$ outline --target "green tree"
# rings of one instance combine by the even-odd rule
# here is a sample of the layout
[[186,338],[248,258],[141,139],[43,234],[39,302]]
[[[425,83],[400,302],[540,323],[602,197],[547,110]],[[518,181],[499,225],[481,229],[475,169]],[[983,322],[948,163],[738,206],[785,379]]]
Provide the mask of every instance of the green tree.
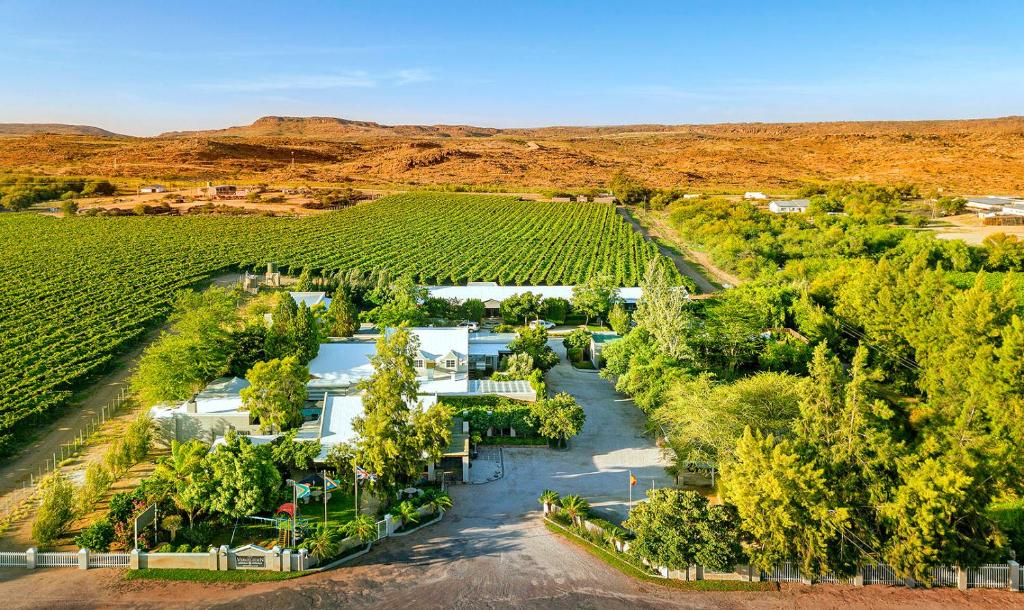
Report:
[[86,468],[84,482],[76,491],[76,504],[86,512],[100,500],[109,490],[114,481],[114,477],[108,468],[99,462],[92,462]]
[[434,459],[439,456],[450,441],[450,408],[439,404],[425,411],[418,399],[418,386],[413,361],[418,349],[408,329],[402,327],[384,335],[378,340],[376,353],[371,360],[374,370],[372,375],[357,385],[363,393],[364,414],[353,421],[353,428],[360,437],[356,447],[358,464],[378,476],[376,487],[391,495],[398,484],[419,475],[425,459]]
[[271,324],[266,337],[265,352],[268,357],[275,358],[281,358],[292,355],[296,352],[298,341],[294,334],[295,324],[294,320],[298,312],[298,306],[291,296],[285,293],[280,293],[277,303],[271,315]]
[[175,540],[177,533],[182,527],[182,520],[180,515],[175,514],[171,514],[164,517],[161,521],[161,526],[166,530],[170,532],[170,541],[172,542]]
[[346,290],[340,289],[335,291],[334,296],[325,317],[326,329],[329,336],[344,337],[352,337],[359,328],[358,310],[351,300]]
[[74,504],[75,490],[73,485],[63,474],[56,472],[44,477],[41,482],[42,498],[34,520],[32,524],[32,537],[40,546],[48,546],[66,533],[69,526],[75,515],[75,508]]
[[318,353],[321,339],[320,327],[313,313],[303,302],[299,308],[293,320],[292,335],[296,341],[295,354],[301,364],[308,364]]
[[526,354],[530,356],[534,365],[543,371],[547,371],[559,361],[559,357],[547,343],[548,337],[547,330],[539,326],[522,328],[516,337],[508,345],[510,351],[514,354]]
[[619,170],[611,178],[609,185],[611,191],[619,202],[629,205],[635,205],[647,202],[653,193],[651,189],[638,180]]
[[265,324],[259,323],[250,323],[239,329],[232,331],[231,336],[231,341],[233,345],[228,363],[228,374],[237,377],[244,377],[256,362],[268,360],[266,349],[268,330]]
[[130,382],[132,389],[144,404],[186,399],[201,389],[211,380],[226,372],[233,344],[231,330],[237,319],[237,296],[230,290],[211,288],[201,292],[182,292],[177,296],[170,320],[171,329],[162,333],[143,353],[137,369]]
[[586,324],[589,324],[591,318],[603,319],[607,314],[614,303],[618,302],[618,289],[612,277],[607,275],[591,275],[584,283],[573,286],[572,306],[575,311],[583,314],[586,318]]
[[578,495],[568,495],[561,498],[560,503],[561,508],[571,520],[574,525],[582,525],[582,521],[588,516],[590,505],[587,500]]
[[270,447],[266,445],[254,446],[248,438],[229,430],[222,445],[218,445],[204,460],[204,509],[211,514],[219,514],[227,518],[236,519],[272,509],[282,483],[281,476],[274,465]]
[[586,414],[571,395],[564,393],[560,393],[551,398],[539,400],[531,405],[530,412],[531,417],[541,436],[554,441],[560,446],[566,446],[568,439],[578,434],[582,429],[586,419]]
[[325,523],[320,523],[303,541],[301,546],[307,550],[311,556],[320,561],[334,557],[339,551],[341,542],[338,538],[338,533],[336,529],[329,527]]
[[544,299],[541,303],[541,314],[543,318],[556,324],[564,324],[566,318],[569,312],[570,306],[570,302],[564,298],[554,297]]
[[170,490],[169,496],[175,507],[185,513],[191,529],[194,524],[194,519],[204,506],[207,478],[205,467],[205,459],[209,452],[209,445],[194,439],[184,443],[172,440],[170,455],[158,461],[154,474],[154,478],[165,482]]
[[[314,285],[312,276],[312,272],[309,267],[303,267],[301,272],[294,287],[294,292],[308,292],[314,290]],[[253,192],[258,200],[259,195]]]
[[513,295],[503,300],[499,308],[500,314],[504,321],[508,324],[522,324],[539,318],[541,310],[541,297],[529,291],[522,293]]
[[246,376],[251,385],[240,392],[244,408],[249,411],[251,416],[259,420],[261,431],[277,432],[298,425],[302,422],[301,410],[305,403],[307,395],[306,384],[309,379],[309,371],[294,355],[286,358],[256,363]]
[[314,440],[296,440],[297,430],[292,430],[271,444],[274,463],[286,472],[291,470],[300,471],[309,470],[313,462],[319,455],[322,449],[321,443]]
[[483,302],[479,299],[467,299],[461,306],[460,317],[465,320],[479,322],[482,320],[486,312],[486,308]]
[[63,202],[61,206],[62,212],[65,217],[69,217],[74,216],[78,213],[79,207],[76,201],[70,199]]
[[417,285],[411,276],[404,275],[393,282],[384,282],[370,293],[369,299],[379,305],[365,313],[366,320],[374,323],[380,328],[394,328],[404,324],[412,326],[424,324],[425,316],[420,304],[427,296],[427,290]]
[[696,357],[687,337],[693,333],[696,325],[693,317],[690,313],[687,292],[682,288],[674,284],[666,263],[653,259],[648,265],[641,285],[642,295],[638,303],[634,318],[637,324],[651,334],[655,345],[659,351],[673,360],[682,361],[693,361]]
[[371,542],[377,539],[377,524],[375,520],[372,516],[365,514],[359,514],[342,527],[346,535],[354,538],[363,543]]
[[614,331],[620,335],[624,335],[628,333],[631,327],[630,324],[631,320],[629,315],[625,310],[621,303],[617,303],[612,307],[608,316],[609,320],[609,324]]
[[676,570],[685,570],[695,563],[709,570],[723,571],[731,569],[741,555],[738,515],[732,506],[710,505],[706,497],[695,491],[663,488],[647,491],[647,501],[635,504],[623,525],[635,534],[630,544],[630,552],[648,561],[653,565]]

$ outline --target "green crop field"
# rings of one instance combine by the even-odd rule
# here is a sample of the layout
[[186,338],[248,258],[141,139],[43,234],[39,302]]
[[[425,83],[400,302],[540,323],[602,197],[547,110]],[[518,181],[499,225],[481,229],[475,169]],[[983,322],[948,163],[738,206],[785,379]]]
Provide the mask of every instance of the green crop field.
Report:
[[520,201],[505,197],[428,194],[409,194],[389,197],[342,211],[306,218],[228,217],[104,217],[63,219],[27,214],[0,214],[0,389],[0,455],[11,447],[16,438],[69,399],[70,393],[91,375],[103,370],[120,351],[166,315],[173,293],[224,270],[259,269],[272,260],[288,271],[307,266],[318,271],[390,269],[394,273],[410,273],[421,283],[456,284],[471,280],[491,280],[506,284],[575,284],[594,274],[607,273],[621,285],[636,285],[655,251],[607,205],[590,203],[563,204]]

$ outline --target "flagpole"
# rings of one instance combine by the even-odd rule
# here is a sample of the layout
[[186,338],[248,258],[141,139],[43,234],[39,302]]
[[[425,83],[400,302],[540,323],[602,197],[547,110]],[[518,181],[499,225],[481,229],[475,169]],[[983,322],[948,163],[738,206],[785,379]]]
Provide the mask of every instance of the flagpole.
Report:
[[326,470],[322,470],[323,487],[324,509],[324,526],[326,530],[328,523],[328,512],[327,505],[328,501],[327,494],[327,487]]
[[359,504],[358,500],[359,488],[359,478],[357,474],[356,474],[354,469],[355,493],[355,516],[358,517],[359,513]]
[[629,494],[629,510],[631,513],[632,505],[632,475],[631,470],[628,472],[629,476],[628,480]]
[[291,542],[290,546],[295,546],[296,542],[296,526],[297,504],[297,490],[295,482],[292,482],[293,492],[292,522],[292,531]]

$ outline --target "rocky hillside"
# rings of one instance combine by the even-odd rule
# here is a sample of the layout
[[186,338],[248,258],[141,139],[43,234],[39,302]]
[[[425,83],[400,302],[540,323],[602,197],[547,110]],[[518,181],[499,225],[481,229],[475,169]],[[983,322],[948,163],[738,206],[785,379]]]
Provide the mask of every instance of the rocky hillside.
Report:
[[51,123],[47,124],[35,123],[0,123],[0,136],[11,135],[49,134],[64,135],[72,135],[102,137],[124,137],[117,134],[94,126]]

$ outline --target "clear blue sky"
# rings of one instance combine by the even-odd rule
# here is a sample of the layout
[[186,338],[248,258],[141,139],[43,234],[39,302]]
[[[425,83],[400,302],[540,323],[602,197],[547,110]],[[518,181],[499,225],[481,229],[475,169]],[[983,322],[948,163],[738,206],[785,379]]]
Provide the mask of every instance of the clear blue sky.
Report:
[[725,0],[653,2],[538,2],[334,0],[323,2],[84,1],[0,0],[0,122],[59,122],[91,124],[134,135],[245,124],[263,115],[324,115],[392,123],[460,123],[502,127],[552,125],[989,117],[1024,113],[1024,1],[824,1],[808,2]]

